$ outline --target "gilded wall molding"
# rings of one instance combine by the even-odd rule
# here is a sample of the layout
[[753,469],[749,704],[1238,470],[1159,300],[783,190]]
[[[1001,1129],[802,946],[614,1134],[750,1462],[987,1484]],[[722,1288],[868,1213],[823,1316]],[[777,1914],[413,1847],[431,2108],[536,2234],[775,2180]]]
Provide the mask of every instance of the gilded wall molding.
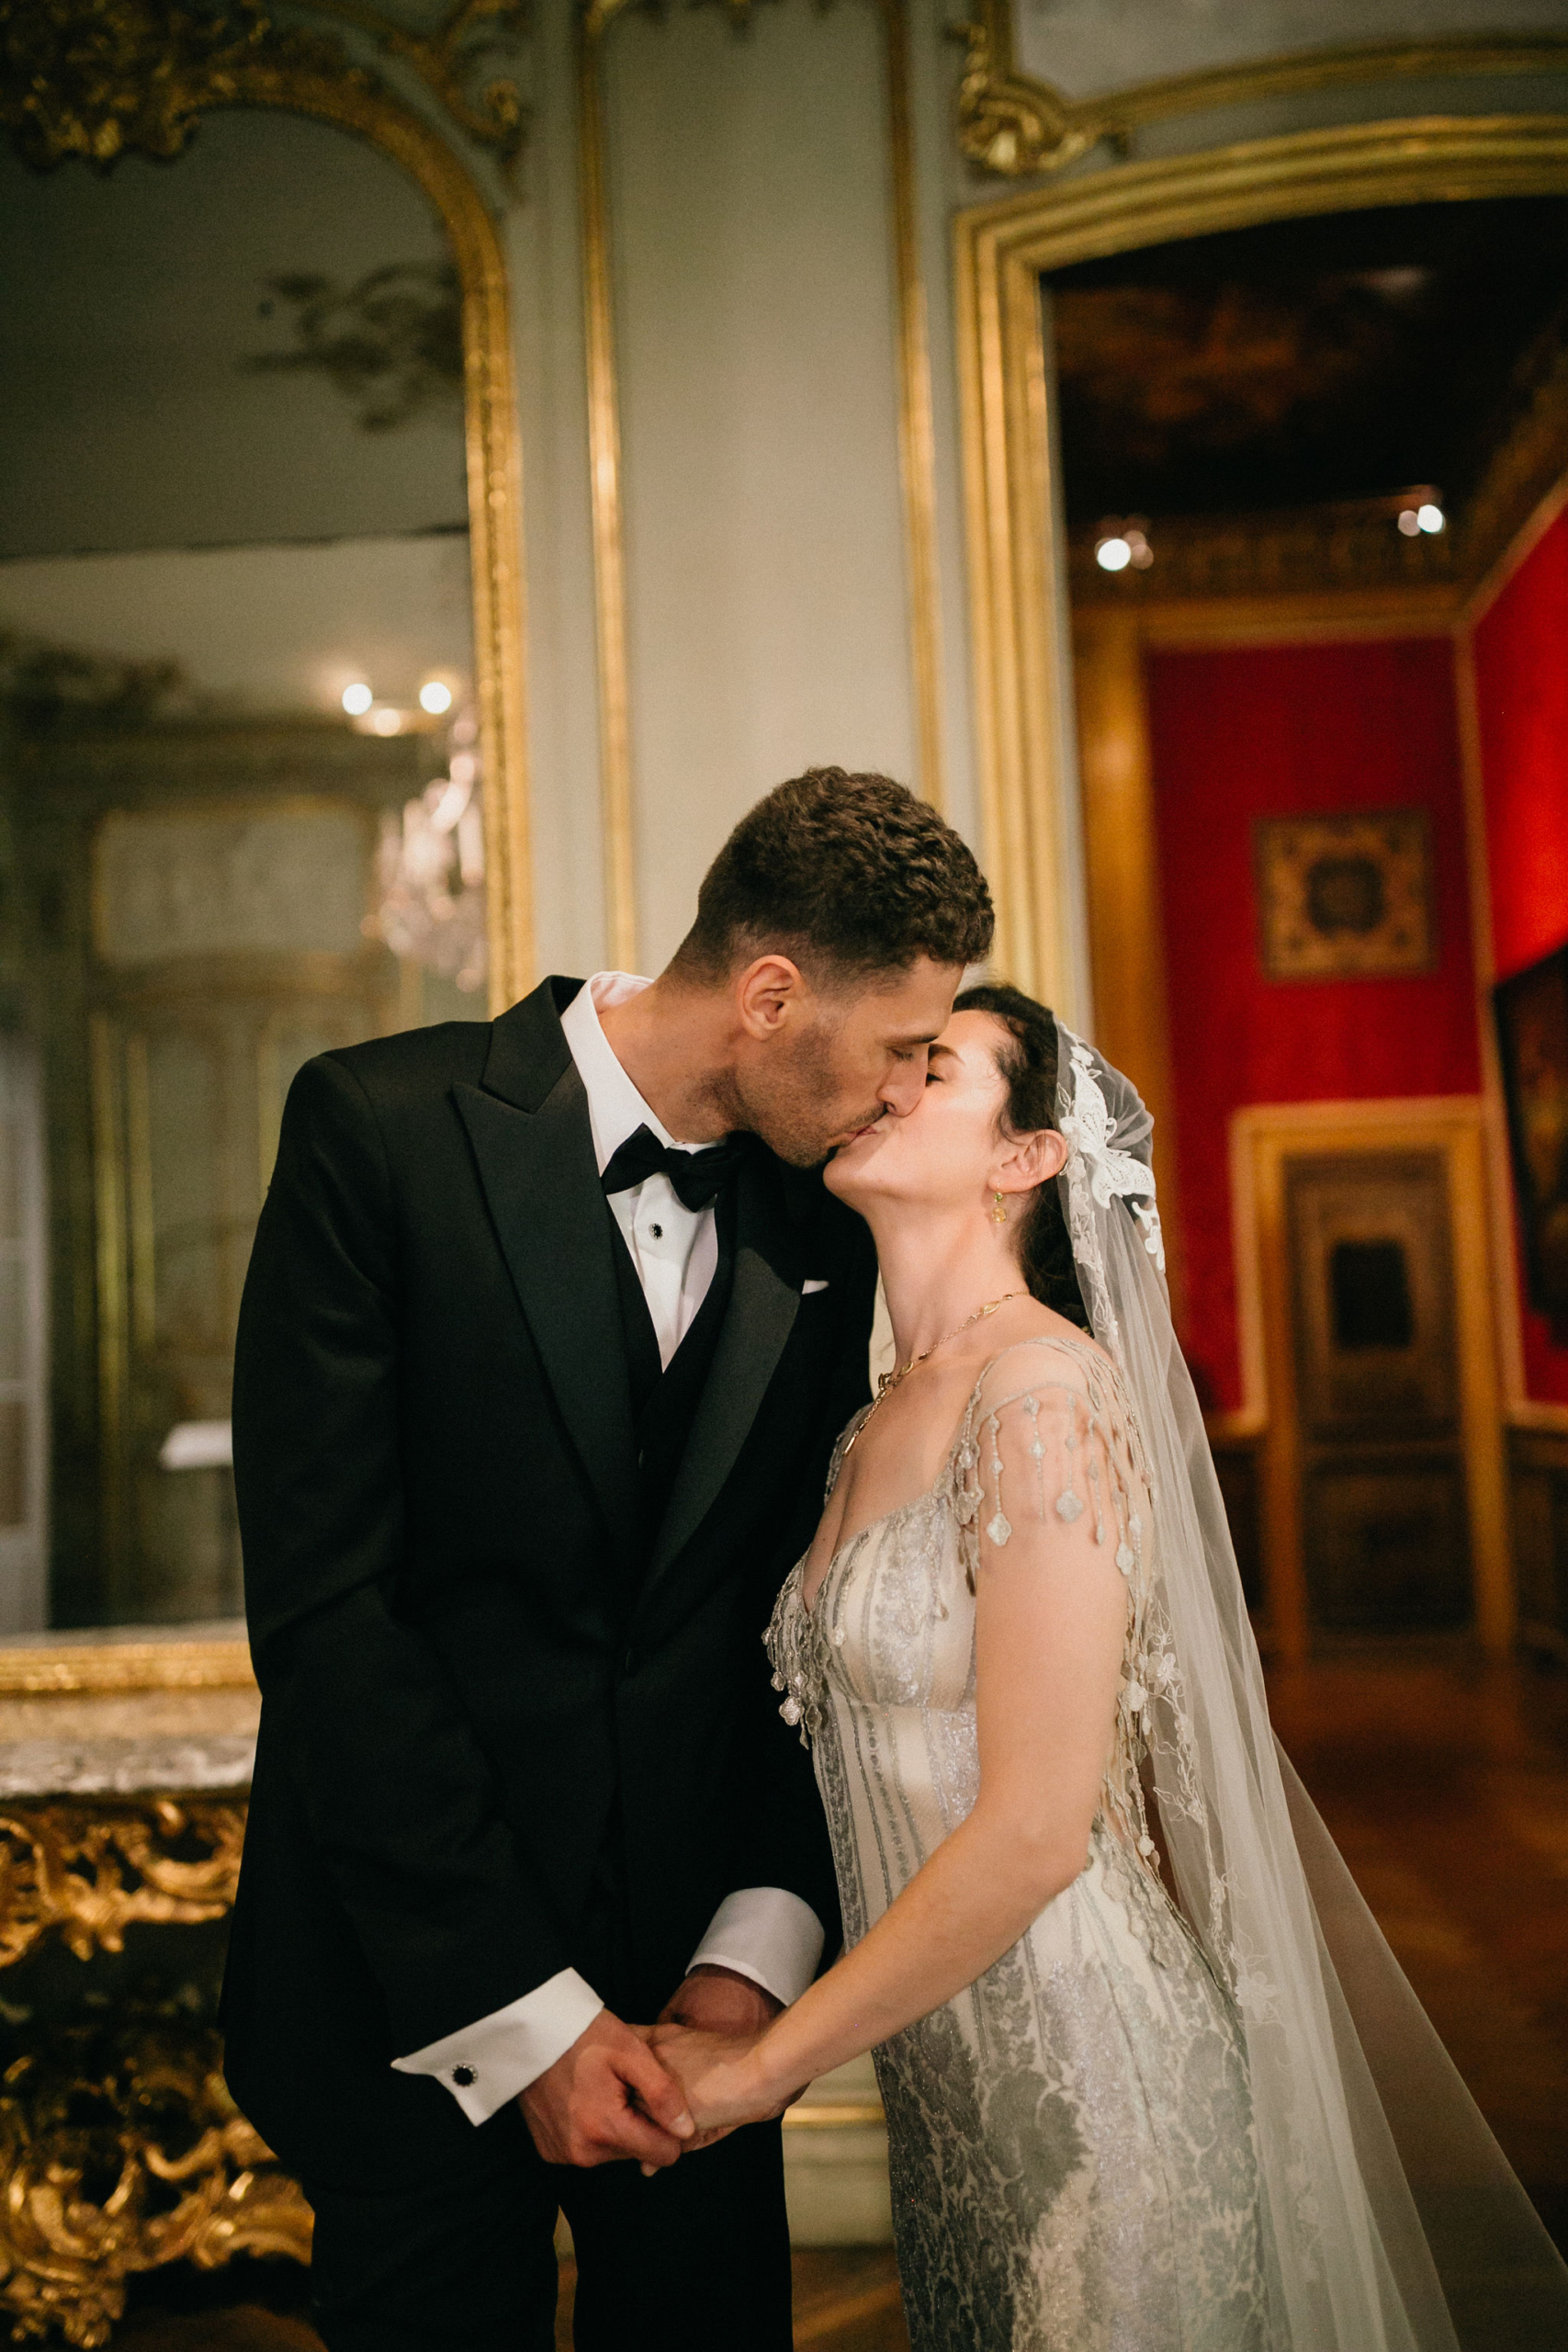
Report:
[[[41,167],[77,157],[106,170],[129,152],[170,161],[183,151],[203,113],[227,107],[268,107],[306,115],[362,137],[410,174],[434,204],[447,230],[463,292],[466,447],[475,628],[476,693],[484,774],[491,1006],[499,1012],[532,984],[535,958],[525,730],[521,455],[515,408],[505,267],[495,223],[478,186],[457,154],[425,120],[327,36],[275,24],[255,0],[238,0],[197,17],[157,0],[0,0],[0,119],[28,160]],[[484,10],[457,9],[448,62],[468,54],[463,44]]]
[[[276,26],[265,12],[265,0],[229,0],[201,16],[133,0],[91,10],[65,0],[0,0],[0,118],[39,133],[29,159],[46,164],[73,153],[107,167],[124,148],[169,159],[180,152],[202,107],[230,103],[235,73],[259,66],[294,67],[375,86],[373,77],[350,64],[336,43],[302,28]],[[528,119],[515,80],[498,74],[469,94],[475,74],[496,48],[525,28],[525,0],[456,0],[434,29],[421,34],[356,0],[296,0],[296,5],[361,30],[411,67],[465,135],[493,151],[508,176],[525,141]]]
[[1461,35],[1422,40],[1386,40],[1280,54],[1155,80],[1083,99],[1071,99],[1053,85],[1018,70],[1014,57],[1011,0],[981,0],[975,20],[956,29],[966,49],[957,111],[960,149],[972,164],[1002,177],[1020,177],[1060,170],[1102,142],[1124,156],[1134,131],[1151,122],[1338,87],[1398,81],[1548,74],[1568,71],[1568,35]]
[[[605,914],[608,956],[622,968],[637,967],[636,873],[624,539],[624,497],[613,298],[612,243],[601,62],[604,40],[614,24],[636,6],[657,6],[657,0],[582,0],[578,17],[577,66],[591,491],[595,579]],[[937,559],[934,438],[925,293],[919,257],[909,77],[908,0],[874,0],[884,31],[890,220],[897,309],[899,449],[919,790],[938,808],[944,806],[941,616]],[[753,0],[713,0],[739,29],[750,23]]]
[[1053,393],[1040,287],[1042,272],[1139,246],[1283,218],[1393,204],[1568,192],[1568,113],[1562,116],[1419,118],[1293,134],[1098,172],[1021,193],[962,215],[958,223],[957,300],[976,738],[987,865],[998,910],[998,964],[1011,978],[1048,999],[1060,998],[1072,971],[1064,833],[1077,780],[1066,773],[1054,713],[1071,681],[1059,673],[1066,621],[1050,521],[1055,493]]
[[527,26],[526,0],[456,0],[437,27],[428,33],[418,32],[355,0],[299,0],[314,14],[326,15],[371,35],[385,52],[409,63],[464,135],[494,152],[509,188],[527,134],[528,115],[514,78],[499,74],[481,81],[476,92],[471,87],[487,57],[505,40],[521,38]]

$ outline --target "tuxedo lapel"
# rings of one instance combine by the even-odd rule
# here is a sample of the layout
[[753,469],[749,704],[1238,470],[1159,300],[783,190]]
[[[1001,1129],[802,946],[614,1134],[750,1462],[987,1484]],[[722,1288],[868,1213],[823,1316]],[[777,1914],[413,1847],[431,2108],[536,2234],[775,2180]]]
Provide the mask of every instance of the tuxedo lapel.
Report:
[[574,990],[570,983],[547,981],[495,1023],[480,1087],[458,1084],[453,1093],[470,1141],[494,1229],[556,1401],[626,1567],[633,1563],[637,1538],[639,1485],[624,1335],[613,1254],[614,1234],[601,1189],[584,1089],[561,1030],[559,1013]]
[[728,1307],[653,1553],[646,1589],[650,1589],[697,1531],[722,1489],[742,1448],[790,1337],[799,1307],[803,1272],[792,1221],[784,1214],[780,1173],[758,1154],[746,1161],[739,1175],[735,1265]]

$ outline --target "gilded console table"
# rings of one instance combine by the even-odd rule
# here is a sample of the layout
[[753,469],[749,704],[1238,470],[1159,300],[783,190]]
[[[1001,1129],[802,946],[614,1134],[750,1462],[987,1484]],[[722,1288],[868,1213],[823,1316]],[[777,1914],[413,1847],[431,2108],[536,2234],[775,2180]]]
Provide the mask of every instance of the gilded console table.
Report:
[[[179,2260],[211,2269],[242,2252],[308,2258],[311,2219],[302,2196],[229,2098],[209,1989],[182,1984],[180,1968],[137,1976],[142,1948],[178,1952],[165,1931],[220,1923],[235,1893],[259,1703],[241,1632],[199,1628],[186,1635],[51,1636],[49,1648],[0,1641],[0,2014],[11,2059],[0,2078],[0,2335],[93,2347],[107,2344],[132,2275]],[[113,1995],[94,1991],[95,1962],[116,1979]],[[211,1937],[201,1946],[203,1968],[213,1976]]]

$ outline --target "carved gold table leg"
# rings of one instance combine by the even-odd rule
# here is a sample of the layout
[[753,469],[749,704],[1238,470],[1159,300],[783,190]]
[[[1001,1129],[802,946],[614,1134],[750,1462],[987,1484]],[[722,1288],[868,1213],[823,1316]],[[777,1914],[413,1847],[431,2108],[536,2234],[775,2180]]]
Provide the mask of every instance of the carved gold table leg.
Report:
[[[212,2026],[143,2001],[137,2013],[42,2030],[0,2078],[0,2338],[101,2347],[124,2311],[131,2277],[179,2260],[210,2270],[241,2254],[309,2258],[312,2219],[302,2194],[232,2103],[222,2077],[222,2039]],[[197,1925],[224,1917],[235,1894],[245,1810],[243,1799],[152,1795],[0,1804],[0,1970],[54,1942],[83,1961],[122,1951],[129,1928]]]
[[13,2342],[59,2335],[74,2346],[101,2347],[124,2310],[130,2277],[180,2259],[210,2269],[243,2253],[309,2258],[311,2216],[301,2193],[235,2108],[221,2077],[221,2039],[209,2028],[161,2020],[58,2029],[37,2049],[15,2062],[0,2083],[0,2167],[5,2184],[0,2217],[0,2313],[10,2316]]

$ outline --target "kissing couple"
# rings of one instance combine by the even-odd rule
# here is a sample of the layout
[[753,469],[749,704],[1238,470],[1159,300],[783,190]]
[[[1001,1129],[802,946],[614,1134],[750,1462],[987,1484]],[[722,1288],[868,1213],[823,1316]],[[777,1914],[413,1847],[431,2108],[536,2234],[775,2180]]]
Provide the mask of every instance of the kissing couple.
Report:
[[[1534,2342],[1568,2341],[1568,2277],[1473,2110],[1274,1740],[1213,1470],[1167,1304],[1147,1115],[1132,1086],[1043,1006],[1007,985],[961,986],[992,944],[990,899],[970,851],[931,808],[886,778],[826,768],[783,785],[745,816],[703,880],[694,926],[660,978],[550,978],[494,1022],[436,1026],[320,1056],[295,1079],[243,1300],[234,1380],[235,1462],[262,1726],[223,2005],[231,2086],[314,2207],[313,2312],[330,2352],[551,2352],[558,2210],[574,2234],[579,2352],[787,2352],[791,2283],[779,2115],[809,2080],[873,2048],[886,2109],[899,2271],[915,2352],[1443,2352],[1488,2343],[1503,2294]],[[897,1353],[874,1400],[866,1359],[879,1270]]]

